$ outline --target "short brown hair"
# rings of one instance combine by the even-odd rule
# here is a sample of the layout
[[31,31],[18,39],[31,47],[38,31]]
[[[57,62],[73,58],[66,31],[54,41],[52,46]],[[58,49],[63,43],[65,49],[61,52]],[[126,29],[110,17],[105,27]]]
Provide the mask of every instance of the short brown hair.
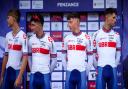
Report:
[[79,14],[74,12],[75,13],[72,13],[68,14],[67,19],[68,20],[70,20],[72,18],[76,18],[80,19],[80,15]]
[[9,16],[13,16],[16,20],[19,24],[21,14],[19,10],[17,9],[10,9],[7,14]]
[[107,8],[104,13],[105,15],[110,14],[111,14],[115,13],[117,16],[117,10],[113,8]]
[[30,22],[32,22],[32,21],[41,23],[43,27],[44,22],[44,20],[43,16],[39,13],[33,13],[31,17]]

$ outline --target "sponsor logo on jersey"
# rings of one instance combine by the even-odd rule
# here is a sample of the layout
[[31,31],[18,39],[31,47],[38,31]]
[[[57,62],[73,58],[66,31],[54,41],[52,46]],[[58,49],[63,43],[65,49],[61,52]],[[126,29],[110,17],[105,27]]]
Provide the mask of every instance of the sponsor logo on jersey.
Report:
[[68,40],[68,42],[76,42],[73,40]]
[[15,37],[14,42],[18,42],[18,38],[16,38]]
[[101,40],[108,39],[106,37],[102,37],[102,38],[99,39]]
[[43,46],[46,46],[46,42],[42,41],[40,41],[41,48]]
[[114,35],[109,35],[109,41],[113,41],[114,39]]
[[32,45],[37,45],[37,43],[32,43]]
[[77,38],[77,44],[79,44],[83,43],[83,39],[79,38]]

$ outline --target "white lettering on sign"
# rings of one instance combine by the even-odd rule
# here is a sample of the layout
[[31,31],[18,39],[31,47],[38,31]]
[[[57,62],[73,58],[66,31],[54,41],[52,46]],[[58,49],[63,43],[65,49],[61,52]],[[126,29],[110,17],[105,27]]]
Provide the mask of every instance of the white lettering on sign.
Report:
[[78,2],[66,3],[59,3],[61,2],[57,3],[57,7],[78,7],[79,5],[79,3]]

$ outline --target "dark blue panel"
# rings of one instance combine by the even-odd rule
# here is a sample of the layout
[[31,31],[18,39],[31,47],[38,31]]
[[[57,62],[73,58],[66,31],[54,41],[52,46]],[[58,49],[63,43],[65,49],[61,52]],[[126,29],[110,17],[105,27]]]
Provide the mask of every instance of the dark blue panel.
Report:
[[[93,8],[93,0],[43,0],[43,6],[44,4],[43,9],[39,9],[38,11],[38,9],[34,10],[30,9],[26,10],[22,10],[26,12],[30,11],[34,11],[43,12],[41,11],[46,12],[66,12],[69,11],[67,12],[71,11],[69,12],[73,11],[71,12],[76,11],[80,12],[83,11],[90,11],[88,12],[93,11],[104,11],[105,8],[99,8],[101,9],[97,8]],[[122,3],[121,0],[117,0],[117,5],[118,3],[117,8],[117,10],[120,12],[122,8],[121,7]],[[31,1],[33,0],[29,0]],[[105,1],[107,0],[103,0]],[[105,4],[107,3],[103,3]],[[107,5],[103,5],[105,6]]]

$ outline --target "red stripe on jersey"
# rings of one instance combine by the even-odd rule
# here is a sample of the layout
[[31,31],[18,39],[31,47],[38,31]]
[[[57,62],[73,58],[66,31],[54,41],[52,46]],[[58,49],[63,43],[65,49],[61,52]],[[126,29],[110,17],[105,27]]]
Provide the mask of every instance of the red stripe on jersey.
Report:
[[86,47],[81,45],[80,45],[76,45],[76,50],[86,51],[85,50]]
[[86,47],[81,45],[68,45],[68,50],[74,50],[85,51]]
[[21,45],[13,45],[13,50],[17,50],[20,51],[22,47]]
[[102,42],[98,43],[99,45],[99,47],[111,47],[116,48],[116,42]]
[[48,49],[40,48],[40,53],[47,54],[49,54],[49,50]]
[[108,42],[108,47],[114,47],[115,49],[116,45],[116,42]]
[[14,44],[15,45],[9,44],[8,45],[8,49],[17,50],[17,51],[21,51],[22,47],[22,45],[18,45]]
[[40,53],[45,54],[49,54],[49,50],[42,48],[32,48],[32,53]]

